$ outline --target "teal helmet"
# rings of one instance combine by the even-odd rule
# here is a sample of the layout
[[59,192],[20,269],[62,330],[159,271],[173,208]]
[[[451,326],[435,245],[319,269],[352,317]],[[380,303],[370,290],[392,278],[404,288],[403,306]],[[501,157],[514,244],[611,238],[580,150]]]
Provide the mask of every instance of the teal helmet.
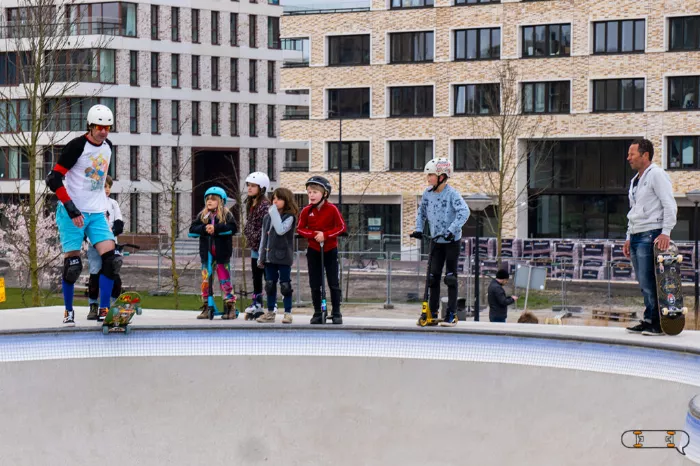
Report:
[[223,204],[226,204],[227,200],[227,196],[226,192],[222,188],[215,186],[213,186],[208,189],[205,193],[204,198],[206,203],[206,198],[210,195],[215,195],[219,196],[222,200]]

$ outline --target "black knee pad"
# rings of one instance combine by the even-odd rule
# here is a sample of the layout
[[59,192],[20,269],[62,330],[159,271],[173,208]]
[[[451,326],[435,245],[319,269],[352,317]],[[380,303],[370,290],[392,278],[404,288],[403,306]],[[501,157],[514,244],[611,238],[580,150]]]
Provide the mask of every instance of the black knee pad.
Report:
[[121,254],[116,254],[114,249],[105,253],[101,255],[102,261],[102,265],[101,274],[108,278],[112,280],[118,275],[122,265],[122,258]]
[[457,287],[458,283],[458,280],[456,275],[452,274],[446,274],[444,278],[444,282],[447,287],[450,288]]
[[276,281],[266,280],[265,283],[265,291],[267,295],[271,295],[271,294],[276,292]]
[[79,278],[83,267],[81,259],[78,255],[74,257],[69,257],[64,259],[63,274],[62,279],[67,283],[74,284]]
[[430,273],[429,282],[429,287],[439,287],[440,282],[439,281],[439,276],[436,277],[435,275],[431,274]]
[[280,291],[282,295],[282,296],[286,297],[291,296],[293,291],[291,282],[280,282]]
[[99,295],[99,274],[90,274],[88,284],[88,294],[89,298],[93,299],[97,299]]

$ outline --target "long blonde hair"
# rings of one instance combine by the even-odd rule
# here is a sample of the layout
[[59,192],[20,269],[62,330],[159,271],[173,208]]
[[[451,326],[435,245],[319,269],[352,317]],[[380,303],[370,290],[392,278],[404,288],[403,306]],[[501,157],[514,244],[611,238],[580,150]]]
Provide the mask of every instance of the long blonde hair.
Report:
[[211,194],[205,198],[205,205],[201,212],[199,213],[199,217],[203,223],[208,223],[210,214],[211,213],[206,206],[206,202],[211,198],[215,198],[217,202],[216,218],[219,223],[225,223],[225,221],[230,212],[228,208],[225,207],[223,201],[219,196],[214,194]]

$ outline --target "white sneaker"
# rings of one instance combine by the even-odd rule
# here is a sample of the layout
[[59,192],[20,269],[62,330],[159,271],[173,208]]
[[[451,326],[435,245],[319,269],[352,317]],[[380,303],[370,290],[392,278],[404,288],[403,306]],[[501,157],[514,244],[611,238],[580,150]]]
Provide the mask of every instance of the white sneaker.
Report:
[[285,312],[284,315],[282,322],[284,324],[291,324],[293,320],[291,312]]
[[66,327],[70,327],[75,326],[74,315],[74,311],[70,310],[72,311],[65,310],[64,312],[64,316],[63,323]]

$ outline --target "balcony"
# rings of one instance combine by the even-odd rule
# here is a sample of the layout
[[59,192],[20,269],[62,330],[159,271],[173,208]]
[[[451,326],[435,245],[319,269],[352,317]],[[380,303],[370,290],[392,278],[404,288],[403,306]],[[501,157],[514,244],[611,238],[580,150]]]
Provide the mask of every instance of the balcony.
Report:
[[284,120],[309,120],[309,107],[302,107],[288,106],[285,108],[285,112],[282,118]]
[[[68,24],[64,22],[45,24],[28,21],[22,21],[14,22],[6,21],[0,28],[0,39],[24,38],[69,36],[82,35],[98,35],[115,36],[136,37],[136,29],[132,26],[128,27],[125,25],[112,21],[93,21]],[[41,29],[41,33],[37,32]]]
[[283,171],[294,172],[309,172],[309,164],[308,160],[305,161],[285,161],[283,167]]

